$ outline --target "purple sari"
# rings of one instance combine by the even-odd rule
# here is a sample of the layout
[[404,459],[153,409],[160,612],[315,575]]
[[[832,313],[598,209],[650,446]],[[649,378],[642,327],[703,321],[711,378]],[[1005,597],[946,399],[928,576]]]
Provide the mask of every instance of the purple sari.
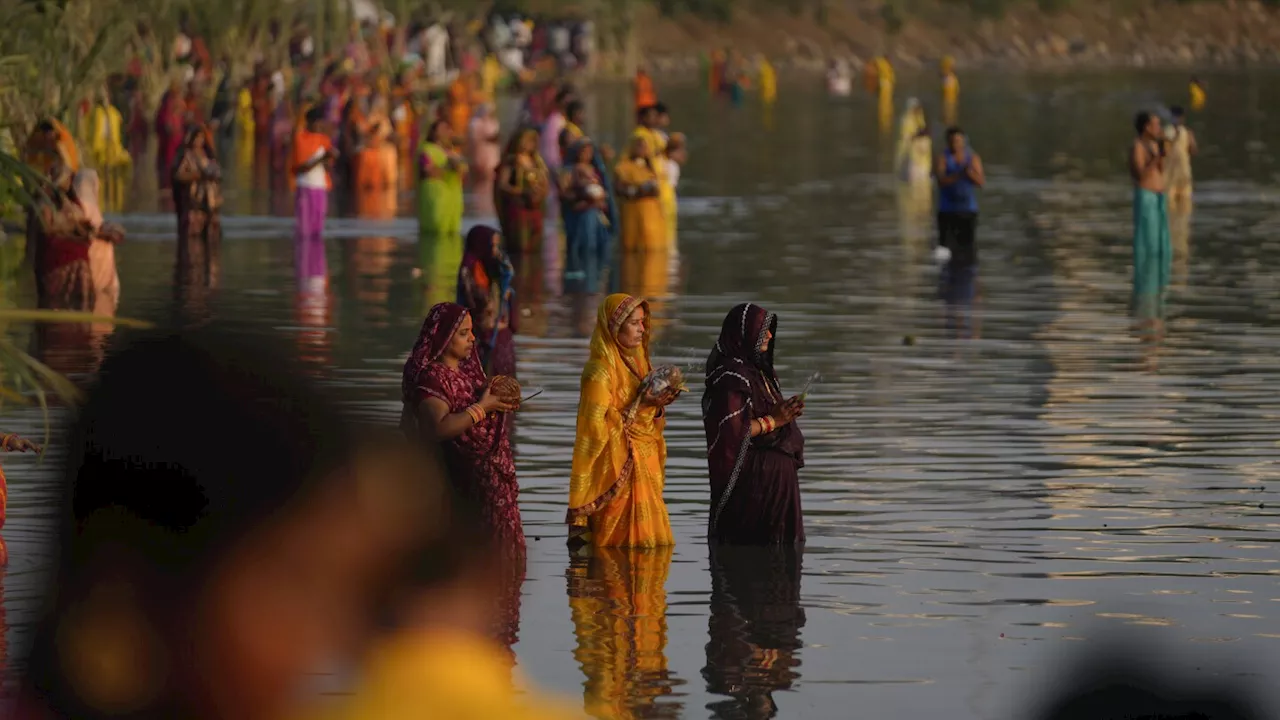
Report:
[[803,466],[803,435],[794,422],[766,435],[751,438],[751,421],[769,415],[784,399],[773,367],[774,345],[761,352],[765,331],[776,332],[777,317],[755,304],[737,305],[725,319],[721,334],[706,365],[706,387],[702,403],[707,442],[711,492],[711,508],[708,536],[712,543],[747,545],[796,544],[805,542],[797,471]]

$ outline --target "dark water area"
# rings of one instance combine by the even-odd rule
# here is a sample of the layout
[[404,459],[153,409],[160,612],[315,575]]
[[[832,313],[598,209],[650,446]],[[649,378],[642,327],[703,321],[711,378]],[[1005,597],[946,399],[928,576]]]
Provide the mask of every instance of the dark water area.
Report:
[[[803,552],[707,549],[705,444],[696,391],[670,410],[667,497],[678,544],[670,552],[603,551],[588,559],[569,558],[563,525],[580,369],[588,354],[582,323],[594,314],[528,278],[518,347],[521,381],[546,391],[523,411],[516,431],[522,510],[531,549],[515,649],[522,671],[539,685],[637,717],[744,718],[782,717],[1017,717],[1062,675],[1064,661],[1126,631],[1149,650],[1150,666],[1193,682],[1228,677],[1255,687],[1269,708],[1280,708],[1280,480],[1277,476],[1280,360],[1280,192],[1277,187],[1280,127],[1268,92],[1280,74],[1209,75],[1209,105],[1189,121],[1199,136],[1194,212],[1173,222],[1174,269],[1167,297],[1145,318],[1131,315],[1131,192],[1124,165],[1134,112],[1145,104],[1186,102],[1185,75],[1111,73],[1087,75],[964,75],[960,117],[988,171],[978,233],[980,268],[974,287],[939,301],[929,194],[903,189],[892,172],[897,128],[882,133],[868,98],[827,99],[816,80],[782,80],[778,106],[729,108],[686,86],[663,92],[691,153],[681,186],[679,257],[627,258],[622,266],[621,289],[654,298],[658,360],[700,366],[729,307],[748,299],[779,313],[778,362],[784,389],[796,392],[818,371],[802,425],[809,442],[801,478],[809,543]],[[222,288],[202,301],[213,316],[241,323],[246,333],[284,334],[362,416],[397,422],[401,366],[429,304],[452,295],[453,268],[431,267],[431,250],[419,251],[408,195],[392,220],[332,219],[329,226],[330,290],[304,303],[294,293],[289,205],[273,208],[269,191],[229,170]],[[44,460],[8,456],[10,565],[3,581],[7,640],[19,651],[34,618],[62,448],[55,442]],[[174,221],[142,182],[117,218],[131,234],[119,251],[123,317],[155,317],[173,302]],[[626,91],[603,88],[590,109],[596,134],[617,144],[626,131]],[[72,370],[86,362],[86,333],[30,336],[50,364]],[[898,105],[914,90],[937,115],[936,81],[909,77],[900,82]],[[5,410],[6,430],[40,435],[39,413]],[[29,278],[11,282],[20,303],[31,300]]]

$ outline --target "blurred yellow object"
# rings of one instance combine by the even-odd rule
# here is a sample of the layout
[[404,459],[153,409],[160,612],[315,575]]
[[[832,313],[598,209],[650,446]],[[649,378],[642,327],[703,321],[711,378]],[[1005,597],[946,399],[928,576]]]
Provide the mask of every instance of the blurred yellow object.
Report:
[[129,166],[132,161],[122,142],[122,115],[112,104],[97,103],[93,109],[90,128],[91,134],[90,150],[97,168],[105,171]]
[[587,717],[582,710],[571,703],[525,691],[516,692],[507,655],[490,641],[460,632],[432,631],[409,632],[385,642],[374,651],[363,678],[354,694],[337,701],[337,706],[319,716],[323,720],[383,720],[387,718],[465,718],[469,720],[573,720]]
[[1190,109],[1198,111],[1204,108],[1206,101],[1206,94],[1202,86],[1197,81],[1192,81],[1189,86],[1190,102]]
[[777,93],[777,87],[776,72],[774,68],[768,60],[762,56],[759,61],[759,83],[761,100],[766,104],[771,104],[776,101]]

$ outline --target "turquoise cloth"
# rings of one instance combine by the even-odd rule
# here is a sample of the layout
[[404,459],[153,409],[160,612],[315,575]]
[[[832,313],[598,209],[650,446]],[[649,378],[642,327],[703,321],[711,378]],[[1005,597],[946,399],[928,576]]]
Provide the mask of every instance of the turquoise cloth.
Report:
[[1171,247],[1166,195],[1135,187],[1133,206],[1134,220],[1133,251],[1133,298],[1136,312],[1155,313],[1162,304],[1163,295],[1170,281],[1171,267]]

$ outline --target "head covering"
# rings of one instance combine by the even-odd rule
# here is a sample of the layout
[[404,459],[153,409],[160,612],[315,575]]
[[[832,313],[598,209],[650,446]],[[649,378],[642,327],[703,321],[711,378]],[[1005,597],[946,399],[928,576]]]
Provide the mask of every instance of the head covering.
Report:
[[[456,303],[440,303],[431,308],[421,328],[419,336],[405,364],[402,376],[402,399],[407,406],[417,406],[419,391],[428,394],[436,394],[422,385],[423,375],[431,364],[440,360],[454,335],[468,314],[466,309]],[[461,363],[458,369],[478,387],[484,383],[485,378],[478,354],[473,348],[471,355]]]
[[[596,325],[590,343],[591,360],[600,360],[615,368],[625,368],[633,375],[637,384],[647,376],[651,370],[649,343],[651,318],[647,301],[622,293],[607,296],[598,309]],[[645,315],[644,324],[645,330],[641,346],[634,349],[624,348],[618,341],[618,335],[623,325],[637,308],[643,308]]]
[[513,273],[508,272],[510,265],[500,245],[495,253],[493,240],[500,232],[491,226],[476,225],[468,233],[465,240],[464,254],[461,265],[472,269],[478,281],[484,285],[486,291],[491,280],[497,280],[502,284],[504,296],[511,283]]
[[953,71],[955,63],[954,58],[948,55],[941,58],[940,67],[943,73],[949,73]]
[[760,351],[766,330],[776,334],[777,317],[758,305],[747,303],[733,307],[725,318],[721,333],[708,358],[706,369],[708,385],[713,384],[725,373],[765,372],[769,377],[773,376],[774,343],[770,343],[768,350]]

